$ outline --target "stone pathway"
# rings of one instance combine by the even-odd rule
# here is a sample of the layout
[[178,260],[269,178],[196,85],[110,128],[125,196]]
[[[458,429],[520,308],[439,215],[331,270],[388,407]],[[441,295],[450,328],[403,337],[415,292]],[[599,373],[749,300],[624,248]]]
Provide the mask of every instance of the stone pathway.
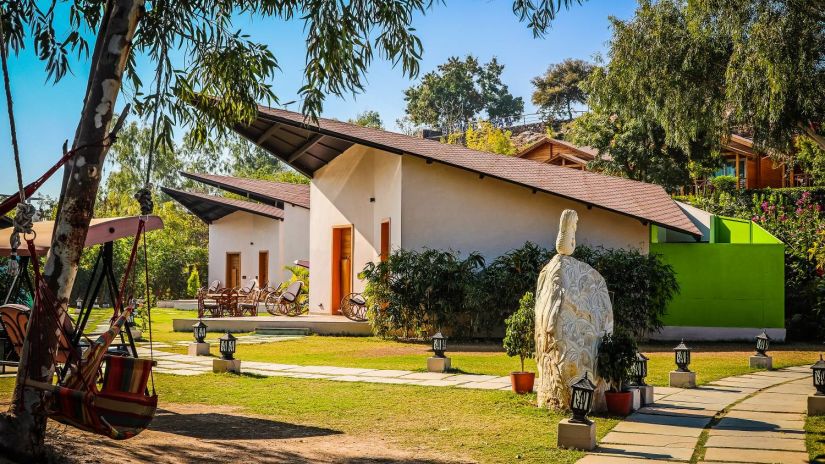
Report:
[[[286,377],[312,379],[320,379],[347,382],[358,382],[445,387],[449,386],[462,388],[496,390],[511,390],[510,380],[508,376],[501,377],[489,375],[418,372],[409,371],[325,366],[306,366],[246,361],[242,361],[242,372],[268,377]],[[212,372],[212,357],[197,357],[154,350],[154,358],[158,364],[154,372],[188,376],[199,375]],[[149,357],[149,350],[145,347],[139,347],[138,354],[142,357]]]
[[698,462],[715,463],[729,462],[746,463],[808,463],[808,455],[805,449],[804,416],[807,406],[807,396],[814,391],[810,378],[810,370],[806,365],[773,371],[764,371],[740,376],[724,378],[695,389],[655,388],[656,397],[654,405],[642,408],[612,429],[599,443],[599,447],[578,462],[582,464],[603,464],[687,462],[696,457]]

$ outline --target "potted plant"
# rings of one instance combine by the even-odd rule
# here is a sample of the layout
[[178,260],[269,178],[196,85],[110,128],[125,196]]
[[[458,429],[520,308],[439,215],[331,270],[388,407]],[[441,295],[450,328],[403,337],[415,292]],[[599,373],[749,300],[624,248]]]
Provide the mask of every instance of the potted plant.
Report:
[[535,329],[534,296],[532,292],[526,292],[520,300],[518,310],[506,319],[506,331],[503,345],[508,356],[520,356],[521,371],[510,373],[512,388],[516,393],[523,394],[532,392],[535,380],[535,374],[531,372],[525,372],[524,363],[525,359],[533,357],[535,349]]
[[632,393],[624,389],[629,377],[630,370],[635,358],[635,354],[637,349],[635,341],[627,332],[618,330],[612,334],[607,334],[603,337],[599,348],[597,364],[598,375],[608,383],[608,390],[605,394],[606,403],[609,413],[622,416],[630,414],[632,407]]

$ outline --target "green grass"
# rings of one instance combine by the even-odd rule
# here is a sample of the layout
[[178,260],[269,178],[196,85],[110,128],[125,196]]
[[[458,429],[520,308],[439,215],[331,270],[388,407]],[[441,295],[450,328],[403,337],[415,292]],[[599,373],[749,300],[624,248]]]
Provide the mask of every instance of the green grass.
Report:
[[[422,370],[426,367],[425,358],[431,355],[429,344],[389,341],[371,337],[340,337],[310,336],[302,339],[255,345],[238,345],[236,356],[243,360],[303,365],[321,365],[383,369]],[[745,344],[693,344],[691,370],[697,371],[697,380],[701,385],[724,377],[754,372],[748,365],[748,358],[753,352],[752,346]],[[487,344],[483,345],[458,345],[451,347],[448,354],[452,359],[452,366],[461,372],[502,376],[519,369],[518,359],[507,357],[502,351],[500,345]],[[675,368],[672,347],[668,345],[653,344],[641,346],[642,351],[650,358],[648,384],[664,386],[668,384],[668,373]],[[817,358],[819,345],[790,345],[776,346],[771,352],[776,368],[815,362]],[[530,371],[535,371],[535,361],[527,360],[525,368]],[[167,350],[179,353],[186,353],[186,347],[176,347]]]
[[[443,452],[447,456],[468,458],[487,463],[527,462],[532,463],[574,463],[584,453],[556,448],[556,425],[561,418],[558,414],[534,407],[535,395],[517,396],[509,392],[378,384],[351,384],[331,381],[210,374],[192,377],[184,377],[159,374],[155,376],[162,403],[189,403],[238,406],[249,413],[292,424],[330,429],[357,436],[379,436],[398,446],[409,449],[423,448]],[[608,418],[595,418],[600,438],[618,421]],[[0,396],[8,398],[13,379],[0,379]]]
[[825,416],[815,416],[811,417],[807,417],[805,426],[806,434],[806,446],[811,463],[825,463]]

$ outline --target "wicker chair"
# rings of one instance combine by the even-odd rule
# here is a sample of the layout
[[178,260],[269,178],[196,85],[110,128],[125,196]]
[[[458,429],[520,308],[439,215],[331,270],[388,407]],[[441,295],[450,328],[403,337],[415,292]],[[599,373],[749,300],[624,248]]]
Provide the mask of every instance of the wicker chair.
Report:
[[273,310],[267,309],[267,311],[274,315],[284,315],[292,317],[306,313],[301,299],[303,287],[303,281],[294,281],[284,291],[277,295],[271,295],[268,300],[274,298],[271,305]]
[[238,294],[237,311],[239,316],[257,316],[259,303],[261,294],[261,290],[256,289],[244,294]]
[[215,290],[210,291],[210,288],[204,288],[199,289],[197,296],[198,312],[198,318],[209,317],[221,317],[220,312],[220,305],[217,299],[218,295]]
[[361,293],[351,293],[343,298],[340,305],[340,310],[343,315],[349,319],[358,322],[363,322],[367,321],[367,302]]

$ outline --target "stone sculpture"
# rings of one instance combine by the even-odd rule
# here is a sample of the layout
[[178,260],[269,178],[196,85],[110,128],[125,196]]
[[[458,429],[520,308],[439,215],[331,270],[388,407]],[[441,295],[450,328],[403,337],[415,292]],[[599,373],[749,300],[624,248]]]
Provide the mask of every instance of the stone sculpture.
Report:
[[594,412],[604,410],[604,392],[608,385],[596,375],[596,368],[598,349],[603,335],[613,331],[613,312],[605,281],[602,276],[589,265],[572,257],[576,245],[575,238],[578,217],[576,211],[568,209],[562,212],[556,246],[557,254],[542,270],[537,284],[535,313],[536,357],[539,379],[537,390],[538,404],[556,409],[569,409],[571,386],[588,371],[596,386],[593,407]]

